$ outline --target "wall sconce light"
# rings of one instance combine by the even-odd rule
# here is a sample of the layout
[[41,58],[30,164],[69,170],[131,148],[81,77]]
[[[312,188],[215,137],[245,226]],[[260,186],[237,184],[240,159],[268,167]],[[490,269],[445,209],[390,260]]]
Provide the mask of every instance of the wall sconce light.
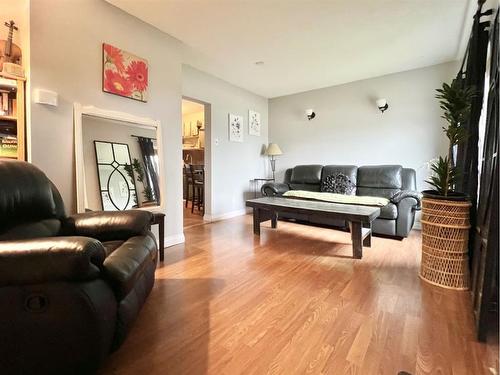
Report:
[[386,99],[385,98],[381,98],[376,100],[376,104],[379,110],[383,113],[384,113],[384,111],[388,109],[388,104]]
[[316,115],[313,109],[307,109],[305,112],[308,119],[309,120],[314,119]]

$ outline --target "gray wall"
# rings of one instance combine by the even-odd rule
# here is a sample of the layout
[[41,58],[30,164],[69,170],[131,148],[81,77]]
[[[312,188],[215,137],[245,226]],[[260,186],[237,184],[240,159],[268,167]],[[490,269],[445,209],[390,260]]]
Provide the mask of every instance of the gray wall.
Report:
[[[223,217],[228,217],[243,212],[245,208],[245,199],[253,196],[249,179],[266,176],[268,159],[262,155],[263,146],[267,145],[268,139],[268,100],[186,65],[183,65],[182,74],[183,91],[184,96],[211,104],[211,117],[209,122],[206,118],[206,153],[209,153],[208,164],[212,173],[211,186],[207,187],[212,190],[212,200],[208,214],[209,218],[217,219]],[[228,113],[244,116],[244,143],[229,142],[228,123]],[[260,113],[262,125],[260,137],[248,135],[248,109],[254,110]]]
[[[166,214],[166,236],[182,236],[182,206],[181,165],[178,161],[181,153],[181,61],[178,41],[101,0],[73,0],[69,1],[47,0],[33,0],[31,6],[31,78],[32,88],[43,88],[55,91],[59,94],[59,107],[52,108],[33,103],[31,124],[32,144],[32,162],[44,170],[60,190],[69,212],[75,212],[75,180],[73,136],[73,102],[79,102],[84,105],[93,105],[104,109],[121,111],[160,120],[162,125],[166,182]],[[102,42],[106,42],[145,58],[149,61],[149,101],[145,103],[105,93],[101,90]]]
[[[447,63],[426,68],[399,73],[351,83],[272,99],[269,102],[270,142],[278,143],[284,154],[277,160],[278,180],[281,180],[285,169],[298,164],[353,164],[357,165],[382,164],[398,164],[416,169],[418,189],[425,189],[427,184],[422,181],[428,176],[424,163],[446,152],[447,140],[441,128],[444,124],[438,102],[434,97],[436,88],[440,87],[443,81],[449,82],[455,75],[459,68],[457,63]],[[378,98],[386,98],[390,108],[383,114],[377,109],[374,101]],[[310,121],[306,120],[305,111],[308,107],[316,111],[316,118]]]

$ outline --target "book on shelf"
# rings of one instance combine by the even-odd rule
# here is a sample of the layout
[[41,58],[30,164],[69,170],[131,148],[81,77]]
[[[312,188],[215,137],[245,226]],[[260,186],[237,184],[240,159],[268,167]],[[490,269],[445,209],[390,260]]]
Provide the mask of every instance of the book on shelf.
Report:
[[18,145],[17,137],[9,134],[3,133],[0,132],[0,157],[8,157],[13,158],[17,157],[17,153]]
[[0,89],[0,115],[7,116],[14,116],[14,118],[17,114],[17,102],[16,98],[11,96],[8,92],[5,91]]

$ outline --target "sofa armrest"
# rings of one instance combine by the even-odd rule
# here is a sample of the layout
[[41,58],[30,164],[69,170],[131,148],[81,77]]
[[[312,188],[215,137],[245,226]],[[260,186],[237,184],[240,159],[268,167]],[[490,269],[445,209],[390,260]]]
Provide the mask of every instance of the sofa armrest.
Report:
[[419,206],[419,201],[412,197],[407,197],[402,199],[397,203],[398,215],[396,221],[396,235],[400,237],[407,237],[411,230],[414,224],[415,217],[415,213]]
[[280,196],[289,190],[290,190],[289,185],[285,183],[276,183],[272,182],[274,183],[266,183],[262,185],[261,190],[262,194],[265,196]]
[[77,281],[94,279],[99,275],[105,256],[105,251],[103,245],[95,239],[83,237],[49,237],[41,239],[6,241],[0,242],[0,286],[41,283],[51,281]]
[[422,194],[419,192],[411,190],[401,190],[401,191],[397,193],[393,196],[391,197],[390,201],[395,204],[398,205],[402,200],[410,198],[414,200],[415,204],[414,205],[414,209],[416,210],[420,210]]
[[142,210],[127,210],[125,211],[100,211],[88,212],[74,215],[68,218],[65,223],[65,232],[74,235],[96,238],[101,241],[125,240],[131,237],[147,233],[150,227],[153,216],[151,212]]

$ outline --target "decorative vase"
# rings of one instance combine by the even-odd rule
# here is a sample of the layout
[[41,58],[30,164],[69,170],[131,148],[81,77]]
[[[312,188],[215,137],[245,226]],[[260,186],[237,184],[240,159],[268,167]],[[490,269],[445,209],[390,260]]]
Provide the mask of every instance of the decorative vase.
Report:
[[420,273],[420,277],[425,281],[435,285],[450,289],[465,290],[469,289],[469,272],[468,241],[470,225],[469,214],[471,203],[463,199],[459,200],[436,199],[432,199],[427,196],[422,199],[422,257]]

